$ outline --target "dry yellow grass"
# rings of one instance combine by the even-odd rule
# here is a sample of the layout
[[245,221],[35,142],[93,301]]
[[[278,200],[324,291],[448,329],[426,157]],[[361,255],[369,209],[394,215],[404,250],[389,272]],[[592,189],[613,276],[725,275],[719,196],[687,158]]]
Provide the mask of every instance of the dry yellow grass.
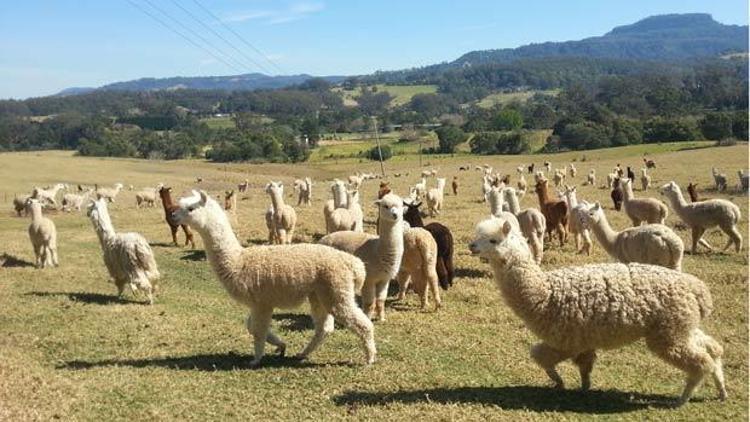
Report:
[[[444,308],[438,313],[420,311],[414,294],[404,303],[391,302],[388,321],[375,327],[380,360],[372,367],[360,366],[361,353],[354,337],[338,329],[305,364],[270,356],[262,369],[250,370],[251,346],[243,324],[246,310],[230,301],[199,252],[172,247],[162,208],[135,210],[133,192],[123,191],[110,211],[118,231],[139,231],[152,242],[163,277],[156,305],[145,307],[128,295],[122,304],[115,299],[115,287],[108,283],[95,235],[88,220],[81,214],[49,213],[58,226],[61,268],[38,271],[26,265],[34,259],[25,229],[29,220],[13,216],[10,202],[14,193],[28,192],[33,185],[123,182],[137,188],[163,182],[179,193],[193,188],[196,176],[204,179],[200,186],[215,195],[248,177],[253,185],[239,201],[239,230],[244,243],[261,243],[267,238],[263,214],[269,202],[261,187],[270,179],[285,181],[289,203],[293,178],[309,176],[315,181],[312,207],[297,207],[299,218],[296,242],[312,241],[323,232],[322,202],[327,196],[327,180],[357,171],[379,172],[378,163],[349,160],[290,165],[218,165],[197,161],[157,162],[135,160],[83,158],[60,152],[0,154],[2,212],[0,216],[0,381],[0,420],[216,419],[316,419],[444,420],[586,418],[748,420],[747,246],[740,254],[703,254],[685,257],[684,269],[704,280],[712,290],[716,309],[705,325],[706,331],[724,344],[729,401],[718,402],[712,385],[703,385],[691,403],[677,410],[664,406],[682,390],[683,375],[648,353],[642,344],[602,353],[593,374],[593,392],[557,391],[549,388],[545,374],[528,359],[528,348],[536,339],[503,304],[489,277],[489,268],[468,254],[466,247],[475,223],[489,214],[487,206],[479,201],[479,172],[458,172],[459,165],[488,163],[515,177],[515,166],[548,159],[559,168],[583,153],[510,157],[423,157],[445,177],[460,176],[460,196],[447,195],[443,215],[436,219],[451,227],[455,235],[457,278],[452,289],[444,293]],[[748,166],[747,145],[679,151],[673,144],[586,152],[587,162],[577,162],[579,186],[589,169],[595,167],[600,181],[616,163],[640,167],[642,151],[668,151],[650,155],[659,166],[652,174],[655,186],[673,179],[682,185],[698,181],[703,196],[728,198],[743,208],[742,233],[748,232],[746,195],[711,191],[710,167],[717,166],[735,180],[736,170]],[[274,324],[293,352],[302,347],[312,333],[305,309],[278,312]],[[575,255],[571,241],[562,249],[554,246],[545,254],[544,268],[611,261],[596,243],[592,257]],[[406,156],[385,164],[389,172],[411,173],[408,177],[390,179],[395,191],[402,194],[419,178],[415,158]],[[593,187],[578,187],[580,199],[602,201],[613,227],[626,227],[625,215],[612,211],[608,191]],[[369,181],[363,187],[367,231],[372,232],[377,181]],[[570,388],[578,385],[577,370],[563,363],[562,374]],[[707,236],[712,245],[723,245],[724,236],[714,229]],[[527,194],[521,205],[536,206],[536,197]],[[676,231],[688,244],[689,232]],[[678,218],[670,212],[669,225],[674,226]]]

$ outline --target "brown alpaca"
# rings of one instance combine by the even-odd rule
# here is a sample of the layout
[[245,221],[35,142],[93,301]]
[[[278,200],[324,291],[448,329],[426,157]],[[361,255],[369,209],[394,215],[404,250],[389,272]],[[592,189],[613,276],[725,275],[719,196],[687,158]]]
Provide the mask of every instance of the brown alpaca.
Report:
[[389,182],[381,182],[379,186],[378,197],[378,199],[381,199],[386,195],[391,192],[391,188],[390,187]]
[[455,175],[452,181],[452,190],[454,195],[457,196],[458,194],[458,190],[459,186],[458,177],[456,176]]
[[236,213],[237,203],[236,198],[237,196],[234,190],[225,191],[224,202],[224,209],[232,213]]
[[192,232],[187,225],[180,225],[174,220],[173,213],[179,209],[179,205],[173,203],[171,196],[171,187],[162,187],[159,191],[165,213],[166,222],[170,226],[173,242],[176,246],[179,246],[177,240],[177,231],[179,227],[182,227],[186,237],[185,246],[189,243],[194,250],[195,247]]
[[697,193],[697,184],[689,183],[688,187],[687,185],[687,190],[689,194],[692,203],[693,202],[697,202],[701,201]]
[[545,218],[547,223],[546,227],[546,231],[551,241],[553,229],[557,232],[561,248],[567,239],[567,224],[568,208],[567,204],[563,201],[550,198],[547,180],[540,180],[535,187],[535,191],[538,196],[541,211]]

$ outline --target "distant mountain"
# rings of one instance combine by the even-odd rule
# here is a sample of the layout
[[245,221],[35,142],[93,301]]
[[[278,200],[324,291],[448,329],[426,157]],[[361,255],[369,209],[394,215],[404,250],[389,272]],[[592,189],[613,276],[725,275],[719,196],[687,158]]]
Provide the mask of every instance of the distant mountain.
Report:
[[522,59],[561,57],[575,57],[669,61],[709,57],[716,57],[732,53],[748,52],[748,26],[725,25],[716,21],[708,14],[673,14],[648,17],[633,24],[617,27],[603,36],[587,38],[579,41],[549,42],[528,45],[516,48],[475,51],[467,53],[448,65],[452,67],[490,63],[508,63]]
[[72,88],[67,88],[53,95],[56,96],[65,96],[78,95],[88,93],[96,90],[96,88],[90,87],[70,87]]
[[[68,88],[55,95],[59,96],[83,94],[96,90],[121,91],[148,91],[188,89],[242,91],[264,89],[278,89],[300,84],[315,77],[308,74],[276,76],[270,76],[259,73],[252,73],[248,74],[220,76],[151,78],[142,78],[136,80],[112,83],[98,88]],[[345,80],[345,76],[324,76],[319,78],[335,84]]]

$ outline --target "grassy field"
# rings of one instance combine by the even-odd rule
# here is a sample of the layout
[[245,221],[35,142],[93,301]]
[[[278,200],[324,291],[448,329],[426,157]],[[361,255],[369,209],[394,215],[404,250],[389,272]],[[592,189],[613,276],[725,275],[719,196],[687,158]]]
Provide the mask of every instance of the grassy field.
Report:
[[512,92],[504,92],[491,94],[478,101],[477,106],[484,108],[490,108],[499,105],[504,105],[514,101],[524,102],[536,94],[555,95],[557,94],[557,90],[528,90],[530,91]]
[[[394,107],[408,103],[414,95],[424,93],[433,93],[437,92],[437,85],[409,85],[403,86],[378,84],[376,85],[378,92],[386,91],[394,97],[391,101],[390,105]],[[362,93],[359,89],[355,90],[345,90],[342,88],[334,88],[334,91],[342,92],[344,95],[344,104],[350,106],[357,106],[356,98]]]
[[[117,299],[102,262],[96,235],[84,214],[49,212],[58,229],[61,267],[39,271],[30,266],[34,256],[26,232],[29,220],[13,216],[10,202],[14,194],[28,192],[32,186],[61,182],[105,185],[120,182],[138,187],[164,182],[178,194],[193,188],[195,176],[203,177],[202,187],[215,195],[248,177],[253,185],[239,203],[238,228],[244,244],[262,243],[267,237],[263,214],[269,202],[261,187],[270,179],[283,180],[290,191],[293,178],[310,175],[315,182],[312,207],[297,207],[299,221],[295,242],[311,242],[325,231],[321,210],[329,180],[359,171],[379,172],[379,164],[354,160],[329,160],[293,165],[218,165],[196,160],[169,162],[75,157],[66,152],[0,154],[1,189],[0,239],[0,420],[343,420],[536,420],[540,419],[717,420],[748,420],[748,270],[747,247],[739,254],[704,253],[685,256],[684,270],[704,280],[711,289],[716,309],[703,328],[724,346],[728,401],[718,402],[711,382],[699,389],[690,404],[676,410],[668,406],[683,388],[683,374],[650,354],[642,341],[622,349],[601,352],[594,371],[592,391],[579,393],[577,369],[565,362],[560,369],[570,391],[550,389],[546,375],[529,359],[528,348],[537,340],[503,303],[490,278],[489,267],[470,255],[466,247],[476,222],[488,216],[487,205],[479,201],[480,184],[478,172],[458,172],[459,165],[489,164],[511,174],[517,165],[550,160],[556,168],[576,159],[580,179],[593,167],[601,178],[617,163],[639,167],[644,152],[659,164],[653,174],[654,184],[698,182],[701,196],[730,199],[742,207],[741,233],[748,233],[748,197],[732,191],[721,195],[711,189],[710,166],[720,167],[736,184],[736,170],[748,166],[748,145],[702,149],[709,143],[651,145],[553,155],[502,157],[425,157],[425,162],[446,177],[460,176],[460,195],[448,194],[440,220],[455,232],[457,280],[445,294],[443,310],[420,312],[416,296],[410,294],[405,303],[389,301],[387,322],[375,324],[379,360],[371,367],[362,366],[362,353],[353,334],[338,328],[305,364],[269,355],[262,369],[250,369],[251,343],[243,324],[247,311],[227,296],[204,259],[200,240],[196,251],[172,246],[161,208],[136,210],[133,192],[124,191],[110,209],[117,231],[139,231],[152,243],[163,277],[155,306],[142,305],[142,298]],[[305,307],[276,312],[273,325],[295,354],[313,334]],[[543,268],[611,261],[596,243],[591,257],[576,255],[570,241],[563,249],[554,244],[545,254]],[[386,162],[386,171],[411,174],[390,179],[395,191],[402,194],[419,178],[414,155]],[[607,190],[586,186],[578,188],[581,199],[602,201],[613,226],[620,229],[628,225],[625,216],[612,210]],[[375,181],[364,183],[362,195],[366,216],[366,231],[373,232]],[[724,245],[724,235],[712,229],[707,238],[713,245]],[[525,195],[522,207],[536,206],[536,197]],[[667,223],[673,228],[679,219],[671,211]],[[690,233],[675,229],[687,244]],[[654,190],[636,195],[657,196]]]

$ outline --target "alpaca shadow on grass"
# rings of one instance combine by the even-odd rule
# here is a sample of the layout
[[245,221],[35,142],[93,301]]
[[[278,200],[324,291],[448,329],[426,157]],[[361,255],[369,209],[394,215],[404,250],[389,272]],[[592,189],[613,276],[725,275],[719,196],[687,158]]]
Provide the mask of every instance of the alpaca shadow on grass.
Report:
[[33,263],[16,257],[12,255],[6,254],[8,253],[3,253],[0,257],[0,267],[5,268],[17,268],[30,267],[34,267]]
[[89,304],[105,305],[116,304],[147,304],[147,301],[139,301],[133,300],[123,297],[121,298],[116,295],[108,295],[96,293],[70,292],[46,292],[34,291],[25,294],[26,296],[47,297],[53,297],[64,296],[73,302],[79,302]]
[[149,242],[149,246],[154,247],[163,247],[167,248],[169,247],[173,247],[174,245],[173,243],[161,242]]
[[148,358],[138,359],[113,359],[97,361],[69,361],[57,366],[57,369],[78,370],[85,370],[103,367],[120,366],[127,366],[135,368],[144,368],[157,367],[178,370],[191,370],[211,372],[244,369],[287,368],[303,368],[333,366],[357,366],[356,363],[346,362],[319,362],[301,361],[293,357],[276,355],[272,353],[265,355],[260,366],[256,367],[251,366],[252,355],[239,354],[234,352],[220,353],[198,354],[186,356]]
[[257,246],[268,245],[268,239],[266,238],[248,238],[246,241],[248,245],[253,245]]
[[193,250],[186,252],[181,258],[180,256],[180,260],[189,261],[202,261],[206,260],[206,255],[205,250]]
[[528,386],[508,386],[504,387],[473,387],[439,388],[420,390],[389,392],[364,392],[350,391],[334,397],[333,402],[338,406],[346,406],[352,408],[360,406],[387,406],[393,404],[417,404],[436,403],[453,405],[457,403],[475,404],[497,406],[507,410],[526,410],[542,412],[564,412],[602,414],[612,414],[636,411],[648,408],[668,408],[676,405],[676,397],[644,394],[611,390],[593,390],[584,392],[579,390],[558,390],[550,387]]
[[458,278],[486,278],[491,277],[491,273],[486,271],[477,269],[469,268],[457,268],[455,271],[454,276]]
[[282,313],[272,315],[273,320],[278,321],[281,328],[291,331],[300,331],[313,330],[314,326],[312,319],[309,315],[304,314]]

